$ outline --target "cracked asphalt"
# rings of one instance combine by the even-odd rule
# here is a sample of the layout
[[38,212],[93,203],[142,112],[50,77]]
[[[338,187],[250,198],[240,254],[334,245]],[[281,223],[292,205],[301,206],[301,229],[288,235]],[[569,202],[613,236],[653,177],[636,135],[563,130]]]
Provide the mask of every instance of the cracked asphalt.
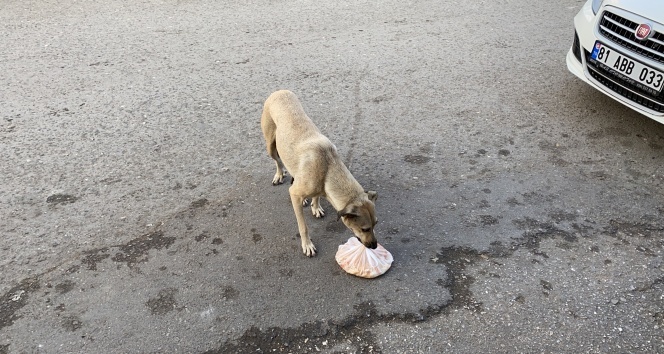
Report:
[[[664,352],[664,128],[597,93],[567,72],[564,59],[573,37],[572,19],[583,2],[571,0],[535,4],[525,1],[378,1],[374,2],[256,1],[3,1],[0,17],[0,142],[4,153],[0,162],[0,353],[445,353],[551,353]],[[286,185],[271,187],[274,164],[265,152],[259,122],[263,102],[272,91],[287,88],[297,93],[310,117],[336,145],[349,169],[365,188],[377,190],[378,239],[395,257],[390,271],[370,281],[345,274],[334,261],[335,249],[352,235],[333,217],[307,220],[319,255],[309,259],[302,254]]]

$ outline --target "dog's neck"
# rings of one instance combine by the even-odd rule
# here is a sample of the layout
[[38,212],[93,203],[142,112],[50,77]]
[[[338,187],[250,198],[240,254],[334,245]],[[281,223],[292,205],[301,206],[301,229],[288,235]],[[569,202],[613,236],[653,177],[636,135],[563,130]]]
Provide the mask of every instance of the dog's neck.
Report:
[[[353,202],[361,198],[364,193],[364,189],[362,187],[352,175],[343,163],[341,166],[337,166],[328,171],[328,180],[325,184],[325,190],[326,198],[335,209],[337,211],[343,210],[347,206]],[[347,183],[338,183],[338,181],[343,179]]]

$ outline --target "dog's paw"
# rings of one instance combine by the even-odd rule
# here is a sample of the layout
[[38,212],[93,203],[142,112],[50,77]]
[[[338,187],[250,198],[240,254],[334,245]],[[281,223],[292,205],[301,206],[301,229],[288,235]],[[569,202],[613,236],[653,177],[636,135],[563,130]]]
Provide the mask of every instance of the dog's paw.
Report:
[[312,212],[313,216],[317,218],[321,218],[325,216],[324,209],[320,206],[319,205],[316,209],[312,204]]
[[305,207],[309,206],[309,201],[306,197],[304,200],[303,198],[302,206]]
[[283,183],[284,175],[282,174],[275,174],[275,175],[272,181],[272,185],[277,186],[275,185],[279,185]]
[[303,252],[307,257],[312,257],[316,255],[316,248],[310,240],[309,242],[305,244],[305,243],[302,244]]

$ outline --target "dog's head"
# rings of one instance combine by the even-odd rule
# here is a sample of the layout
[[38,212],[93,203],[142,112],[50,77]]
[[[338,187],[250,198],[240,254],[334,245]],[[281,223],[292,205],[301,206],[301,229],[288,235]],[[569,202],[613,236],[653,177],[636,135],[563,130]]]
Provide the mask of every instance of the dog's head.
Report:
[[374,235],[374,227],[377,223],[377,219],[375,215],[375,207],[374,203],[377,198],[376,192],[372,191],[364,192],[363,198],[346,206],[344,209],[338,212],[338,216],[343,222],[366,247],[373,249],[377,248],[377,241]]

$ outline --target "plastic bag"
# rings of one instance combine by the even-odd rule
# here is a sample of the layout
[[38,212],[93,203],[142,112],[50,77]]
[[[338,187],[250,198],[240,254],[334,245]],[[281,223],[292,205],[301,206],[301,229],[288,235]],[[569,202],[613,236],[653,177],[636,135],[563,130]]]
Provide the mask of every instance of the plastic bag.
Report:
[[372,249],[365,247],[356,237],[352,237],[344,244],[340,245],[335,257],[337,262],[347,273],[365,278],[374,278],[383,274],[389,269],[393,261],[393,257],[382,245],[378,244],[376,249]]

